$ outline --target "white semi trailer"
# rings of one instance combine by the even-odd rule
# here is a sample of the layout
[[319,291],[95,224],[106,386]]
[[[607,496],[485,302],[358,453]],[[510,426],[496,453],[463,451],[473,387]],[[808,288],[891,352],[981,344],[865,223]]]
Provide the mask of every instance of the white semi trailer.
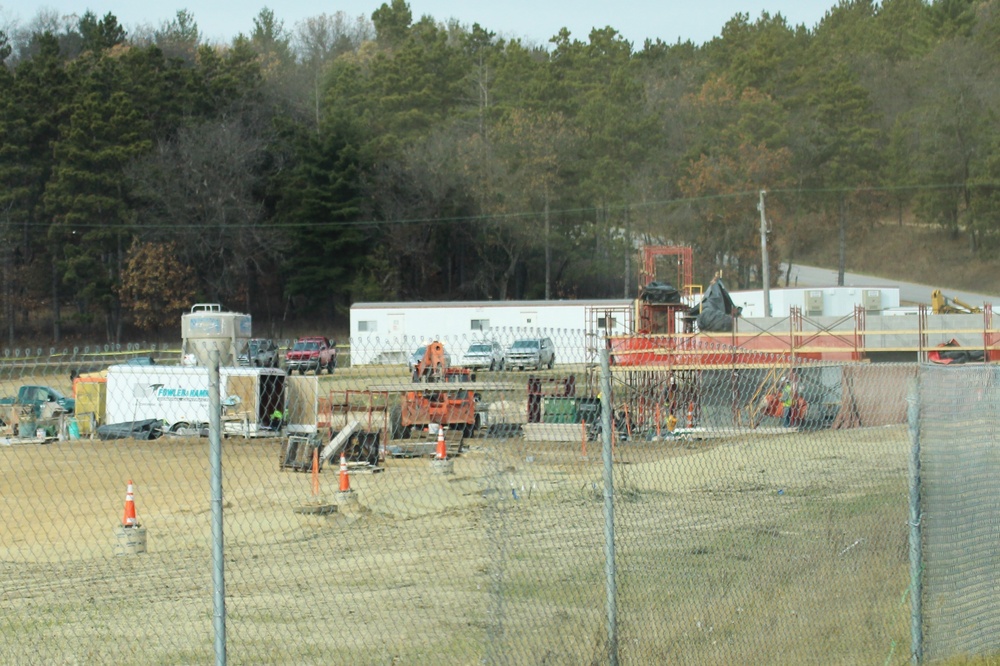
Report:
[[[196,432],[209,424],[209,368],[196,366],[165,366],[115,365],[108,368],[106,394],[105,423],[110,424],[158,419],[164,422],[164,430],[175,433]],[[273,436],[280,425],[273,417],[276,410],[286,413],[286,374],[280,368],[222,367],[220,371],[220,391],[224,432],[250,437]]]

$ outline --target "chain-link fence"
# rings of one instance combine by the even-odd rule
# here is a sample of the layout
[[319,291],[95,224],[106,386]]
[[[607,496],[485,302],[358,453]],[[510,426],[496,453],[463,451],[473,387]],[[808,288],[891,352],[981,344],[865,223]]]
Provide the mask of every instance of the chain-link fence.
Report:
[[[351,362],[295,372],[265,367],[243,366],[224,354],[216,380],[201,359],[160,350],[152,363],[127,362],[132,352],[82,364],[58,355],[3,363],[1,448],[4,518],[0,548],[3,575],[0,661],[7,663],[209,663],[220,656],[239,664],[570,664],[733,663],[902,664],[910,661],[907,381],[918,374],[917,365],[823,364],[776,356],[735,354],[721,348],[671,349],[667,341],[645,358],[610,359],[607,369],[580,348],[581,333],[539,332],[404,343],[417,354],[399,354],[399,340],[378,349],[350,349]],[[222,494],[214,495],[214,446],[218,446]],[[212,546],[221,531],[223,551]]]
[[917,653],[929,662],[957,655],[995,655],[1000,648],[1000,601],[997,594],[997,573],[1000,562],[1000,534],[997,517],[1000,513],[1000,495],[997,490],[1000,457],[996,435],[1000,422],[1000,375],[997,367],[982,364],[963,367],[928,367],[921,373],[913,424],[915,435],[914,470],[920,473],[913,521],[915,549],[914,576],[921,601],[914,623],[914,639]]

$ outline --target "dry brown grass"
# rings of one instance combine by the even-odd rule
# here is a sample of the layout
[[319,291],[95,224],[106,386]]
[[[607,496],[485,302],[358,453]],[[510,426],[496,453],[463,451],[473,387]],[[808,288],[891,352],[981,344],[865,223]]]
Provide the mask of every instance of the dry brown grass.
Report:
[[[847,271],[921,284],[930,284],[941,288],[1000,294],[1000,261],[995,252],[984,250],[974,255],[965,234],[953,240],[944,229],[932,226],[884,222],[857,228],[849,235]],[[834,269],[838,267],[838,248],[835,230],[819,226],[813,227],[807,240],[792,259],[796,263]],[[782,256],[787,258],[787,250]]]

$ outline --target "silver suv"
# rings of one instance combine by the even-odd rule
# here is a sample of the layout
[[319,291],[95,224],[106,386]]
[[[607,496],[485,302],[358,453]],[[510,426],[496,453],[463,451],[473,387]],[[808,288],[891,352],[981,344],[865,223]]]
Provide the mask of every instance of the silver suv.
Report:
[[462,363],[463,367],[473,369],[504,370],[504,364],[503,349],[500,344],[494,341],[488,341],[484,342],[475,342],[471,344],[462,359]]
[[522,370],[528,367],[539,369],[543,367],[551,369],[555,362],[555,354],[553,342],[550,338],[544,337],[542,338],[528,338],[516,340],[507,350],[504,361],[506,367],[512,369],[516,368]]
[[254,338],[249,340],[238,357],[238,364],[242,366],[277,368],[279,364],[279,351],[278,347],[274,341],[269,339],[264,339]]

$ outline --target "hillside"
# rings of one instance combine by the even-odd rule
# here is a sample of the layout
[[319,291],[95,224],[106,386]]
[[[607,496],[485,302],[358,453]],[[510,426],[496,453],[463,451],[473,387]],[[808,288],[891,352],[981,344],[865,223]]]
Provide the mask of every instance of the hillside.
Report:
[[[956,240],[949,239],[947,232],[937,227],[880,223],[848,239],[847,271],[904,281],[933,285],[946,291],[950,289],[992,293],[1000,293],[1000,260],[993,252],[981,251],[977,257],[970,250],[967,236],[962,235]],[[837,234],[831,230],[818,233],[809,244],[801,248],[792,259],[793,263],[816,266],[836,270],[838,262]],[[781,256],[784,261],[788,255],[783,252]]]

